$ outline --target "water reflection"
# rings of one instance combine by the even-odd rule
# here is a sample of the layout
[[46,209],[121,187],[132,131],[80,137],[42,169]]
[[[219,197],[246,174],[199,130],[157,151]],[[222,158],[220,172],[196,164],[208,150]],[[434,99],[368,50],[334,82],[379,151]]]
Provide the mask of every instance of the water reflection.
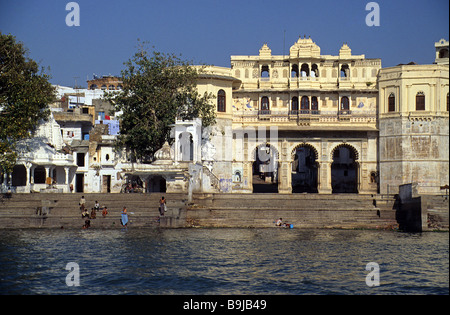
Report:
[[[190,229],[168,230],[159,229],[93,230],[26,230],[0,231],[0,293],[7,294],[196,294],[448,294],[448,233],[407,234],[383,231],[312,230],[258,229]],[[381,287],[370,288],[365,284],[366,264],[373,261],[380,265]],[[65,267],[68,262],[77,262],[80,267],[81,287],[66,287],[65,280],[67,273]]]

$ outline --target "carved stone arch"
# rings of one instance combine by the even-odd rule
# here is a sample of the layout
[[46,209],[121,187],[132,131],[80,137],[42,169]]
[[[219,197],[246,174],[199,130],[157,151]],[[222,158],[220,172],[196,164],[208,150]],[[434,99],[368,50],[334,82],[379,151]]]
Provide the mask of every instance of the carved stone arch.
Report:
[[260,143],[256,145],[253,149],[250,158],[249,156],[249,161],[253,161],[253,163],[256,159],[256,153],[258,148],[265,145],[265,146],[269,146],[271,149],[275,150],[276,154],[276,160],[279,161],[280,159],[280,154],[278,149],[277,146],[274,145],[269,143],[270,142],[263,142],[265,143]]
[[334,147],[331,151],[330,157],[332,161],[336,150],[342,147],[344,147],[350,150],[350,152],[352,152],[354,159],[355,162],[359,160],[359,153],[357,149],[353,146],[347,143],[341,143]]
[[313,151],[316,162],[319,158],[319,152],[312,144],[306,143],[300,143],[292,148],[291,153],[291,160],[294,160],[297,149],[301,147],[305,147],[309,148]]

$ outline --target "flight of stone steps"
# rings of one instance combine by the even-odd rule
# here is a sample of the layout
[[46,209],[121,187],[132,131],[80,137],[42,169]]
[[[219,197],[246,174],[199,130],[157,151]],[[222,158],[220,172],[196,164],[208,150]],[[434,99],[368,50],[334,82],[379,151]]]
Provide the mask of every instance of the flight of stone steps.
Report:
[[392,199],[377,206],[377,198],[370,195],[347,194],[333,195],[303,194],[282,195],[278,194],[214,194],[207,196],[196,195],[192,209],[188,211],[187,218],[188,224],[195,226],[210,226],[219,227],[223,226],[240,227],[269,227],[274,226],[274,221],[281,217],[286,223],[292,223],[295,227],[304,228],[389,228],[396,226],[395,212]]
[[[91,226],[106,228],[115,227],[120,227],[121,210],[125,206],[129,215],[130,226],[166,226],[172,218],[178,218],[184,214],[186,194],[167,194],[163,193],[147,194],[132,193],[124,194],[63,194],[40,193],[36,194],[12,194],[11,198],[3,198],[0,202],[0,223],[3,228],[53,227],[74,228],[82,227],[85,220],[81,218],[79,202],[83,195],[86,201],[86,207],[90,213],[97,200],[101,208],[108,207],[108,215],[103,217],[101,211],[97,211],[95,219],[91,219]],[[159,217],[159,200],[163,194],[166,198],[168,210],[161,221]]]

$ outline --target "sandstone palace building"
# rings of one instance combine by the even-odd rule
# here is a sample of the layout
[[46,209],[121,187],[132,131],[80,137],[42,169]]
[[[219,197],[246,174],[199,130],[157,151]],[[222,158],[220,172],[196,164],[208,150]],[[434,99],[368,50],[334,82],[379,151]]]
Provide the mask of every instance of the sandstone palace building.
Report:
[[[114,134],[103,132],[105,111],[95,107],[95,98],[81,105],[81,114],[91,115],[74,133],[67,129],[62,130],[60,138],[58,128],[76,128],[77,118],[64,118],[59,109],[54,111],[55,119],[41,131],[40,136],[51,135],[35,151],[40,153],[39,158],[29,153],[19,160],[14,174],[3,174],[2,187],[9,185],[22,192],[37,190],[35,178],[53,177],[58,188],[65,192],[121,192],[125,184],[137,183],[145,192],[164,191],[170,192],[277,193],[283,194],[300,193],[330,194],[337,193],[374,194],[395,194],[401,184],[416,183],[419,194],[439,194],[442,186],[449,184],[449,43],[443,39],[435,43],[435,60],[425,65],[410,63],[382,69],[382,61],[353,53],[345,42],[335,55],[323,54],[320,47],[310,38],[304,37],[293,43],[287,55],[273,55],[269,46],[264,44],[257,55],[231,56],[230,68],[210,66],[203,67],[198,82],[198,92],[211,92],[217,111],[216,125],[204,129],[199,119],[191,121],[178,121],[174,124],[172,145],[166,144],[155,154],[155,161],[150,164],[130,163],[127,157],[112,150]],[[87,98],[108,88],[113,83],[89,81],[89,89],[81,96]],[[57,150],[70,140],[71,151],[63,153]],[[51,150],[44,144],[56,140]],[[68,139],[67,134],[78,139]],[[77,99],[82,91],[77,90]],[[434,53],[430,46],[430,57]]]
[[[409,64],[383,69],[380,59],[370,59],[362,55],[354,55],[347,44],[343,44],[338,55],[323,55],[318,45],[310,38],[300,38],[289,50],[289,55],[273,55],[267,44],[262,45],[257,56],[231,56],[231,68],[210,67],[198,87],[217,95],[218,126],[232,126],[234,138],[219,142],[222,150],[233,151],[228,160],[215,161],[212,171],[219,178],[232,179],[225,189],[233,191],[258,192],[269,191],[283,193],[353,193],[368,194],[397,192],[400,184],[415,182],[422,193],[434,193],[449,182],[448,164],[449,74],[448,41],[442,40],[436,43],[436,59],[434,64],[424,65]],[[267,128],[266,142],[259,134],[255,140],[250,138],[256,134],[245,130],[256,130],[261,127]],[[272,143],[269,132],[270,127],[277,127],[277,136]]]

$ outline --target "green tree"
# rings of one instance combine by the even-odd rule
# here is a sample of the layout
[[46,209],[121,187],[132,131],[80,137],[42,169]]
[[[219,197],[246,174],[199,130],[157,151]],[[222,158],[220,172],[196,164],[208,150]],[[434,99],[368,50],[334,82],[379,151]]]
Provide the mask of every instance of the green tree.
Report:
[[15,36],[9,35],[5,35],[0,32],[0,172],[11,172],[17,160],[16,145],[18,141],[31,137],[36,129],[40,121],[48,118],[49,113],[48,104],[55,100],[55,88],[48,82],[49,76],[39,69],[38,63],[27,57],[28,52],[21,42],[16,42]]
[[215,123],[215,106],[210,101],[212,94],[200,95],[196,88],[196,80],[201,69],[193,66],[188,62],[173,54],[166,54],[155,51],[150,52],[141,44],[132,58],[124,63],[126,69],[121,72],[123,84],[123,89],[118,92],[107,93],[105,98],[113,104],[116,112],[122,111],[120,131],[116,144],[118,148],[125,148],[132,160],[151,161],[155,152],[167,141],[171,142],[170,135],[171,125],[175,123],[176,118],[187,120],[199,117],[202,121],[203,126],[208,126]]

